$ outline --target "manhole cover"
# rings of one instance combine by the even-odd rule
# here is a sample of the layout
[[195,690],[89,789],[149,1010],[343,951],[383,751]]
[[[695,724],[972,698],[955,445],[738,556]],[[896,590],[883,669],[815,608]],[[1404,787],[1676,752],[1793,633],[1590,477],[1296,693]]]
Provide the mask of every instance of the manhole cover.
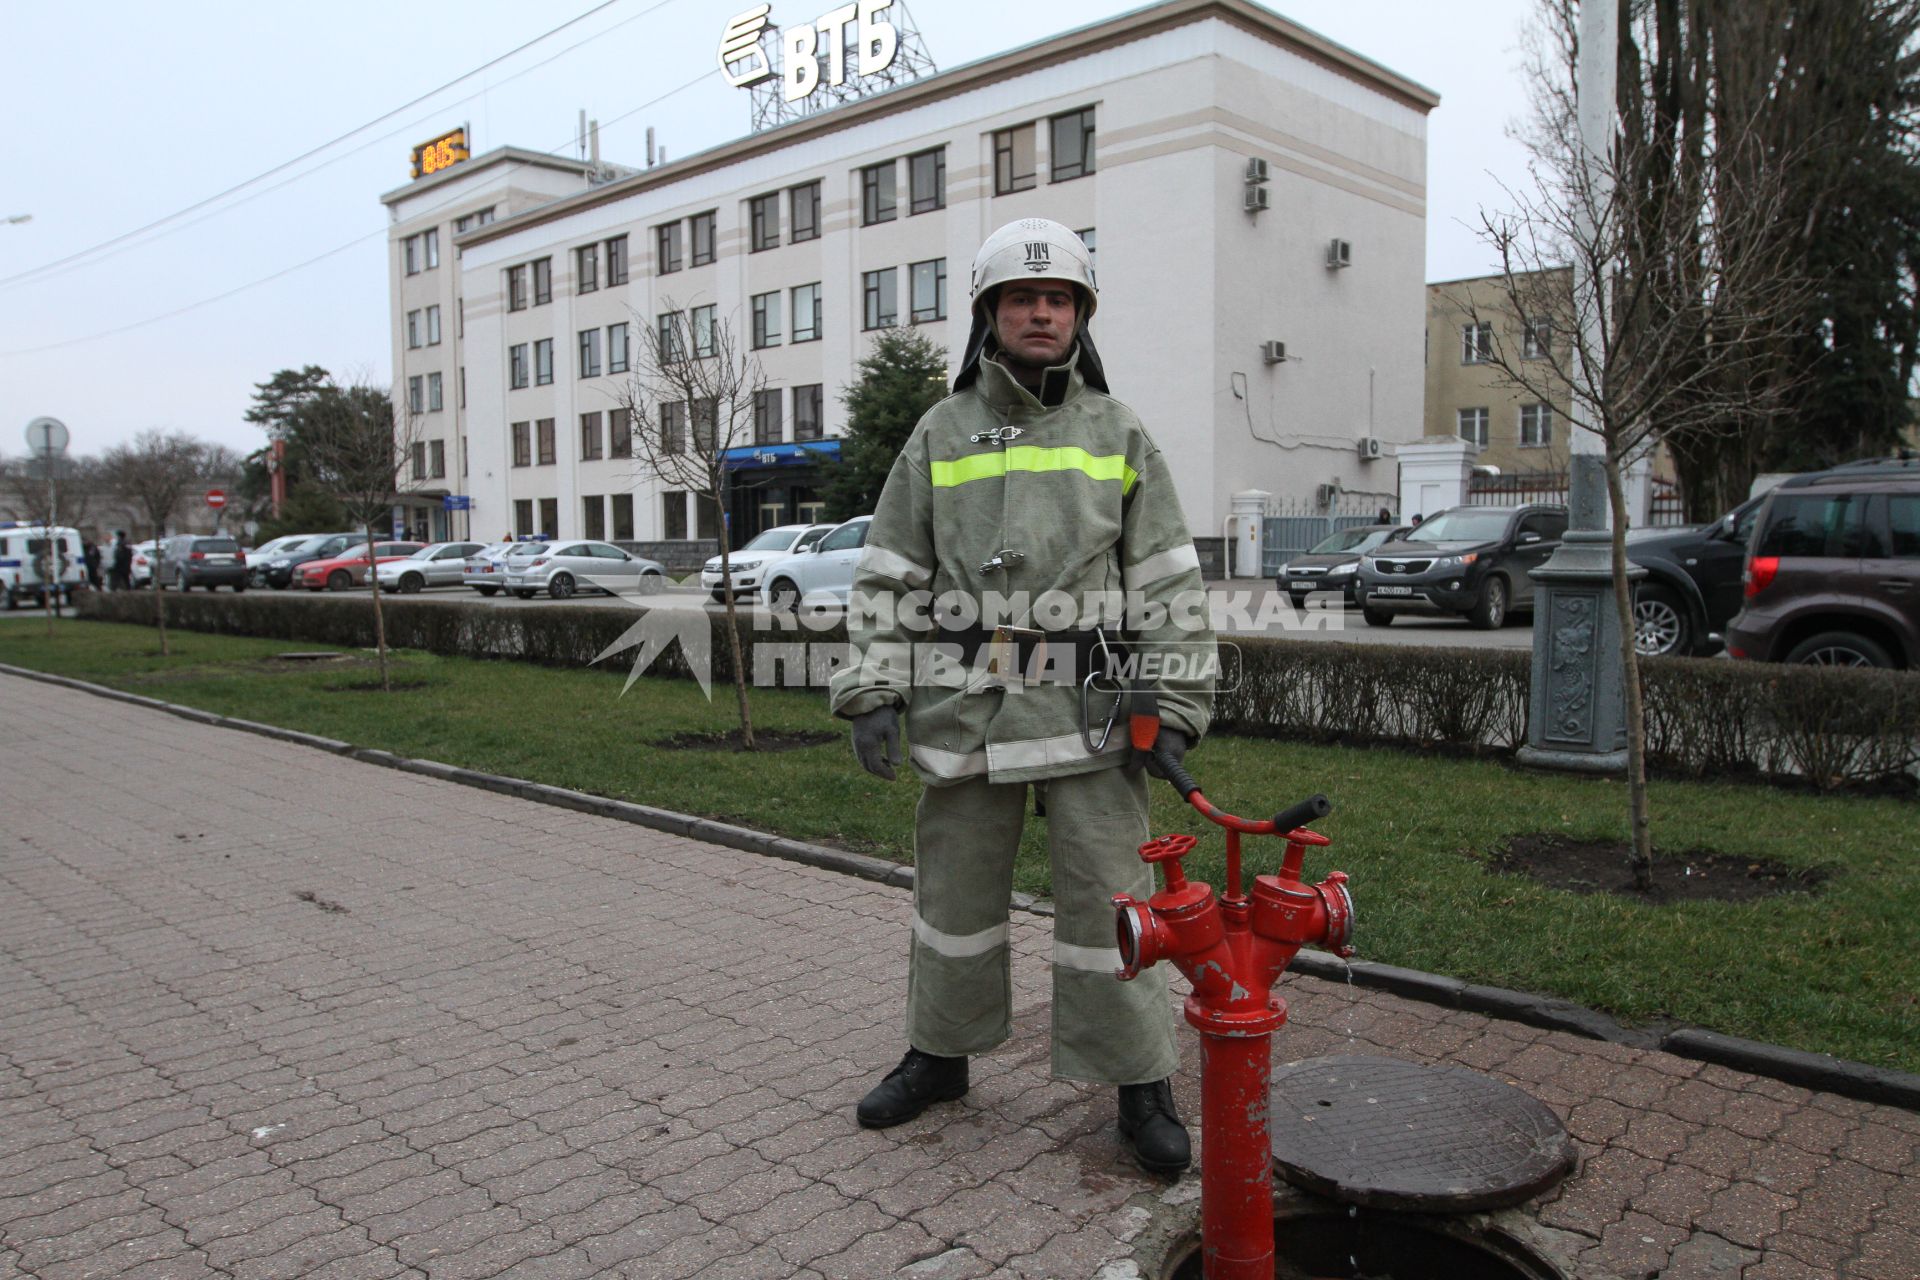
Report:
[[1271,1129],[1276,1171],[1291,1184],[1342,1202],[1370,1207],[1435,1212],[1484,1210],[1518,1204],[1561,1179],[1573,1165],[1574,1147],[1562,1123],[1545,1104],[1517,1089],[1467,1069],[1430,1067],[1382,1057],[1356,1055],[1312,1058],[1276,1069],[1272,1085]]

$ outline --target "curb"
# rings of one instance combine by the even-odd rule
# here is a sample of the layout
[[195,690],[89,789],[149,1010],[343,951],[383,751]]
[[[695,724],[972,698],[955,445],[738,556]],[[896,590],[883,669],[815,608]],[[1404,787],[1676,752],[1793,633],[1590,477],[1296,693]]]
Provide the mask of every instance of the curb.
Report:
[[[1679,1028],[1663,1032],[1628,1029],[1607,1015],[1563,999],[1469,983],[1459,979],[1368,961],[1345,961],[1328,954],[1302,950],[1289,968],[1320,980],[1377,990],[1412,1000],[1639,1049],[1651,1049],[1861,1101],[1920,1112],[1920,1075],[1755,1041],[1698,1028]],[[0,672],[162,712],[197,723],[248,732],[380,766],[603,817],[902,888],[913,887],[913,868],[880,859],[699,817],[393,753],[171,703],[67,677],[0,663]],[[1051,917],[1052,903],[1015,893],[1011,907]]]

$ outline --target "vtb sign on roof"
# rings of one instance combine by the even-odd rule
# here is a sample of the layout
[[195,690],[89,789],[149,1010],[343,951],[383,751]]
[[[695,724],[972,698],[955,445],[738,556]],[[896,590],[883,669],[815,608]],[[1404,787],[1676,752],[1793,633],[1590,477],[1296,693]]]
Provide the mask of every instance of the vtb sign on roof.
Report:
[[892,23],[877,16],[893,6],[894,0],[858,0],[828,12],[813,23],[790,26],[777,33],[782,65],[776,70],[761,40],[770,28],[771,4],[763,4],[735,16],[725,27],[717,56],[724,75],[734,87],[751,87],[780,77],[785,99],[791,103],[805,98],[822,84],[821,45],[825,45],[824,83],[835,87],[845,83],[852,60],[860,77],[886,71],[899,52],[899,33]]

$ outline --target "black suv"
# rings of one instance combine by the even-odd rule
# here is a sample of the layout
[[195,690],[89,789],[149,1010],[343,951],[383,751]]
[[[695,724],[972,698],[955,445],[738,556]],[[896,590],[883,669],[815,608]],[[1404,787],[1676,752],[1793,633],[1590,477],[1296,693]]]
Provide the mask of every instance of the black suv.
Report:
[[1744,607],[1725,629],[1728,651],[1733,658],[1832,665],[1913,668],[1920,665],[1920,456],[1857,463],[1791,479],[1768,494],[1757,517],[1746,566]]
[[1742,581],[1747,545],[1765,494],[1752,497],[1709,525],[1672,529],[1629,530],[1626,550],[1631,563],[1647,571],[1638,584],[1634,602],[1635,644],[1642,656],[1705,655],[1719,650],[1719,634],[1742,604]]
[[1534,587],[1528,572],[1547,561],[1568,526],[1568,510],[1559,504],[1518,506],[1459,506],[1440,511],[1395,540],[1379,545],[1361,559],[1356,589],[1365,620],[1376,627],[1390,624],[1397,613],[1407,611],[1438,612],[1464,616],[1479,630],[1502,627],[1511,612],[1532,612]]

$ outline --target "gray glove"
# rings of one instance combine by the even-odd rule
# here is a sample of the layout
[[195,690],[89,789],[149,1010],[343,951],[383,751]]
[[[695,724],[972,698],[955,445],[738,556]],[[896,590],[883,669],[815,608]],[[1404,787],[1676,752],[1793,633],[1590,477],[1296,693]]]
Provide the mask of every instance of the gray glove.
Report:
[[[1177,763],[1183,763],[1185,755],[1190,748],[1189,739],[1183,731],[1163,726],[1159,731],[1155,741],[1155,753],[1165,751]],[[1146,769],[1151,776],[1163,779],[1167,777],[1156,759],[1151,756],[1146,760]]]
[[869,773],[888,781],[896,780],[895,766],[901,763],[899,713],[895,707],[885,706],[852,717],[852,740],[855,753],[860,765]]

